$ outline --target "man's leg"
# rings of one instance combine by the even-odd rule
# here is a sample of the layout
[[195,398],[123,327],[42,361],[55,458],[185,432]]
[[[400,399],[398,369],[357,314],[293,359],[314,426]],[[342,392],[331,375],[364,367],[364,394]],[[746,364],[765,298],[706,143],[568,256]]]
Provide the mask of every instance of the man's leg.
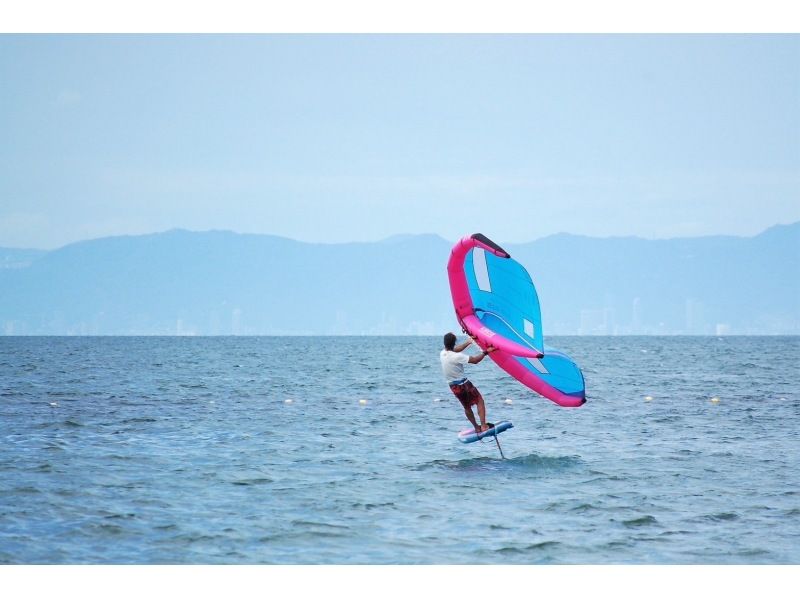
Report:
[[489,426],[486,423],[485,403],[481,395],[477,400],[477,404],[479,417],[481,423],[480,430],[483,431],[487,430]]
[[470,392],[470,396],[472,403],[476,405],[478,409],[478,413],[480,420],[480,431],[486,431],[489,427],[486,422],[485,404],[482,395],[474,385],[471,385]]
[[471,406],[466,406],[462,404],[465,414],[467,418],[471,423],[476,431],[477,432],[481,430],[476,420],[472,410]]
[[473,401],[469,391],[470,384],[469,383],[464,387],[451,387],[453,393],[459,401],[462,406],[466,417],[476,431],[478,433],[481,429],[476,420],[472,410]]

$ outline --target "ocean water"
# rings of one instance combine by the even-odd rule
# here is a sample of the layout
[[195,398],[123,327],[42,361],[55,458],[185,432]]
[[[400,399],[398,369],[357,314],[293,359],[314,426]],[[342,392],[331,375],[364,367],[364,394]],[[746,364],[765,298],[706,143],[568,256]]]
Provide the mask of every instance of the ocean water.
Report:
[[570,337],[550,339],[553,345],[571,354],[584,369],[589,401],[579,409],[562,409],[512,381],[488,359],[468,371],[487,401],[489,420],[511,419],[515,427],[499,437],[506,459],[502,459],[493,441],[462,446],[455,436],[468,422],[442,379],[438,362],[440,337],[0,338],[0,563],[188,563],[411,564],[800,563],[800,337]]

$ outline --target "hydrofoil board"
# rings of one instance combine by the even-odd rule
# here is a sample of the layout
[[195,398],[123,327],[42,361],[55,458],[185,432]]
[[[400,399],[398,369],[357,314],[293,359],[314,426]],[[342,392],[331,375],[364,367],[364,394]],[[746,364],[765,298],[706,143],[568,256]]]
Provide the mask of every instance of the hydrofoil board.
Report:
[[495,436],[513,427],[512,422],[504,420],[490,425],[491,427],[484,432],[478,433],[472,428],[463,430],[458,433],[458,439],[463,443],[472,443],[487,437]]

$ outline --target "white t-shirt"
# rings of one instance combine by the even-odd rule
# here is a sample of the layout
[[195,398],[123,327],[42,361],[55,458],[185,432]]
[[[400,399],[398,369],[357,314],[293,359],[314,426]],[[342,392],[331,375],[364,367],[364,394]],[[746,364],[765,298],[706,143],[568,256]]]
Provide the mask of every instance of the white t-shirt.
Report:
[[464,365],[469,362],[469,356],[463,352],[448,351],[449,350],[441,350],[440,357],[443,374],[448,383],[464,378]]

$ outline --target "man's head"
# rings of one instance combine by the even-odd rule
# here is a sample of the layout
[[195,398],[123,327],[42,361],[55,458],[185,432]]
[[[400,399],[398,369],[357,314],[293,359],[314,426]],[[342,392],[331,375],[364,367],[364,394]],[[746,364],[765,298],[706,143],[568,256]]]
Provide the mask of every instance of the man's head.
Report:
[[456,335],[451,332],[449,332],[444,335],[444,345],[445,349],[451,351],[454,349],[456,341]]

